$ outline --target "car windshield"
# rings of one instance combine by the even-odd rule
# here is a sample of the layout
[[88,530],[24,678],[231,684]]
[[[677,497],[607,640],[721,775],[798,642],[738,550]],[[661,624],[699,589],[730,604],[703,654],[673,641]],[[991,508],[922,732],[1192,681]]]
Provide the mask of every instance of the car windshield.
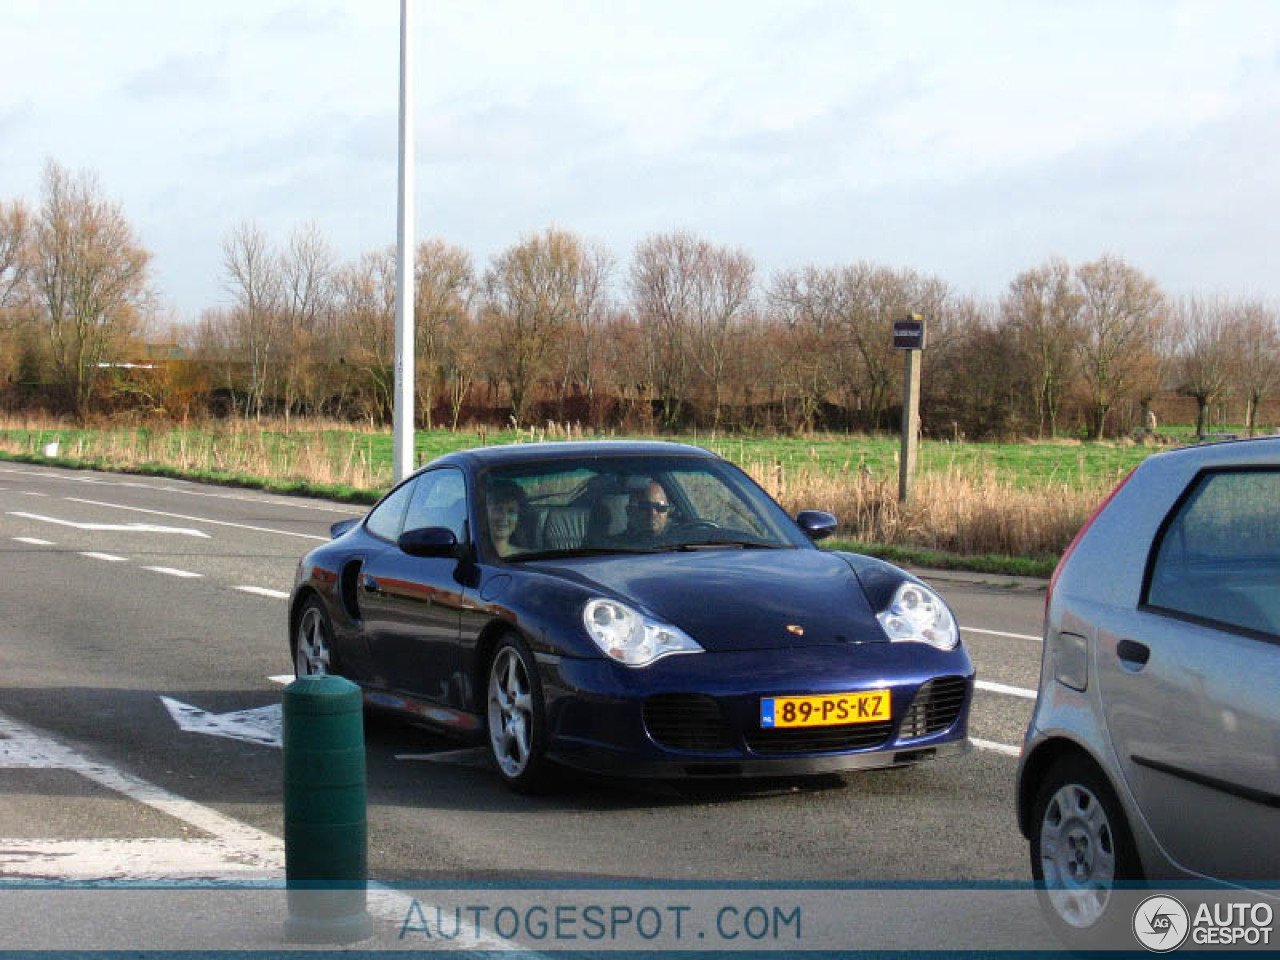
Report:
[[703,550],[805,548],[813,546],[784,511],[741,471],[725,461],[702,457],[620,455],[541,461],[488,470],[479,483],[482,541],[490,555],[513,561],[556,556]]

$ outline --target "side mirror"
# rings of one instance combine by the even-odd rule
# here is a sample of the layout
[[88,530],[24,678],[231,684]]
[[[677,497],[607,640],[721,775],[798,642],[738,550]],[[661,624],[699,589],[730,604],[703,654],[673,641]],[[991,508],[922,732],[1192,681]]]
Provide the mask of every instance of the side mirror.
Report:
[[329,529],[330,537],[336,539],[342,536],[360,523],[360,518],[349,518],[337,522],[331,525]]
[[398,538],[398,546],[404,552],[415,557],[452,557],[458,555],[458,541],[452,530],[442,527],[426,527],[406,531]]
[[838,525],[838,519],[833,515],[824,511],[806,510],[799,512],[796,516],[797,523],[810,539],[816,541],[823,539],[834,533]]

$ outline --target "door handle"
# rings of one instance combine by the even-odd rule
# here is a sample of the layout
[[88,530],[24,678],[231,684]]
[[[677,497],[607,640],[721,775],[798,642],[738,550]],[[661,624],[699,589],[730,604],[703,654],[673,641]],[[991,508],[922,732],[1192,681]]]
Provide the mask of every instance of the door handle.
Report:
[[1124,665],[1132,669],[1139,670],[1148,663],[1150,655],[1150,649],[1147,645],[1126,638],[1119,641],[1116,650],[1118,657]]

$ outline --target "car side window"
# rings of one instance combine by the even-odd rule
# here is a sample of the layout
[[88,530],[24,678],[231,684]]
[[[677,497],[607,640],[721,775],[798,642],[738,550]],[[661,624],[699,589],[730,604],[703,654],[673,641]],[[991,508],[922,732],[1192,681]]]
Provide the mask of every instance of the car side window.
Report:
[[418,476],[405,518],[404,529],[409,530],[430,527],[442,527],[450,529],[461,544],[466,540],[467,503],[465,482],[462,472],[454,468],[439,468]]
[[403,529],[402,523],[415,483],[410,480],[394,490],[375,507],[366,520],[366,529],[375,536],[394,542],[398,539]]
[[1154,550],[1145,601],[1148,607],[1253,631],[1280,636],[1280,489],[1280,470],[1235,470],[1204,473],[1168,521]]

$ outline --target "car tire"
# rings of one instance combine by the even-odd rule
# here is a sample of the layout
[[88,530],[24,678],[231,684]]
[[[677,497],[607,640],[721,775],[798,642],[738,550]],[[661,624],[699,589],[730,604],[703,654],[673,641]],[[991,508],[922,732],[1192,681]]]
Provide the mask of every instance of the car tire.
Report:
[[486,728],[491,758],[501,777],[514,792],[525,794],[541,793],[548,786],[550,762],[546,758],[546,736],[544,699],[535,659],[524,641],[515,634],[507,634],[498,643],[490,660],[486,684]]
[[333,633],[332,623],[322,601],[314,595],[304,603],[296,620],[292,647],[295,677],[300,677],[327,674],[331,672]]
[[1108,780],[1091,761],[1079,755],[1069,755],[1054,762],[1041,782],[1032,807],[1030,851],[1031,869],[1044,916],[1059,938],[1071,948],[1084,949],[1122,942],[1111,939],[1128,928],[1131,917],[1125,912],[1125,898],[1116,895],[1117,889],[1133,889],[1144,880],[1132,835],[1119,802]]

